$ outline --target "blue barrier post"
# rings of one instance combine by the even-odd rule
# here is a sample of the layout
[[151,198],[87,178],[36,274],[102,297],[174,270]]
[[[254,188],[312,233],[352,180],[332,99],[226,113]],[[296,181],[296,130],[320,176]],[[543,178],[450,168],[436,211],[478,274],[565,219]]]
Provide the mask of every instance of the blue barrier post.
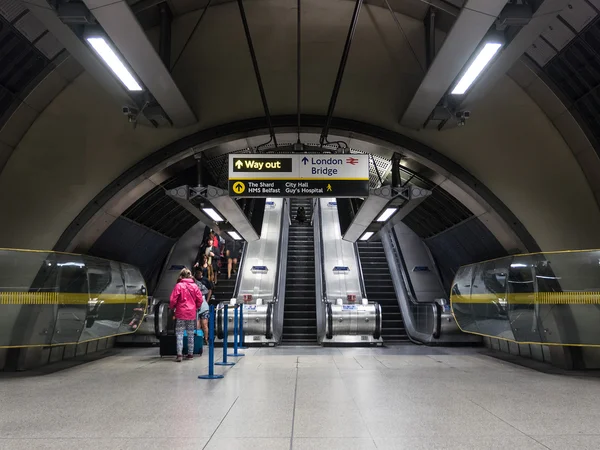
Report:
[[202,379],[216,379],[223,378],[224,375],[214,374],[214,338],[215,316],[215,309],[214,305],[210,305],[209,322],[209,338],[208,342],[209,346],[209,358],[208,369],[209,373],[206,375],[201,375],[197,378]]
[[240,353],[238,353],[238,309],[239,305],[236,305],[234,313],[234,350],[233,354],[228,355],[230,356],[237,357],[244,356],[244,354]]
[[247,349],[247,348],[244,344],[243,318],[244,304],[240,305],[239,326],[239,334],[238,345],[238,349]]
[[228,305],[226,304],[224,305],[223,322],[223,331],[224,335],[223,342],[223,361],[215,363],[215,365],[226,366],[231,366],[236,364],[233,362],[228,362],[227,359],[228,353],[227,355],[228,339]]

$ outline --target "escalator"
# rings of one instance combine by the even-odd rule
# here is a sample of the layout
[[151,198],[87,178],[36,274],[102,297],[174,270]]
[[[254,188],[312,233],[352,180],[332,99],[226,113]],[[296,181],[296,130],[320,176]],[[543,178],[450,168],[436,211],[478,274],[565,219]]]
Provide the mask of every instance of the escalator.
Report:
[[217,279],[217,285],[214,287],[213,294],[217,302],[228,302],[234,295],[237,278],[234,274],[230,279],[227,279],[227,275],[226,262],[225,263],[225,268],[221,269],[221,273]]
[[393,283],[383,245],[381,241],[374,241],[370,242],[360,241],[357,244],[363,273],[363,277],[367,296],[369,300],[380,304],[382,312],[382,338],[385,343],[394,343],[409,342]]
[[[282,343],[287,344],[315,344],[317,340],[315,285],[314,231],[310,221],[312,214],[311,199],[292,199],[290,205],[290,212],[293,219],[289,229],[285,298],[285,304]],[[295,221],[296,213],[300,206],[304,207],[306,214],[306,221],[303,225]]]

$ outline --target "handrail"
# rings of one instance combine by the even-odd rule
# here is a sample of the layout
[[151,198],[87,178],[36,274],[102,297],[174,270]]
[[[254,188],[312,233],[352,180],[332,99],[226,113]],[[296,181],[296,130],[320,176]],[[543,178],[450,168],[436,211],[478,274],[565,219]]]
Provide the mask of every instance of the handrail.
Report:
[[359,249],[357,244],[355,241],[354,245],[355,257],[356,259],[359,278],[359,281],[361,290],[361,294],[363,298],[367,297],[366,286],[364,280],[364,275],[362,265],[360,258]]
[[318,198],[316,198],[312,200],[312,208],[310,224],[312,226],[314,222],[315,213],[316,211],[316,207],[318,204]]
[[[237,301],[237,297],[239,292],[240,284],[240,280],[241,274],[243,271],[244,264],[246,263],[246,259],[247,247],[248,247],[247,242],[244,242],[242,252],[241,261],[238,262],[238,268],[236,276],[236,280],[233,292],[233,297],[236,298],[236,303]],[[231,299],[227,299],[228,302]]]
[[[282,263],[282,259],[284,236],[284,229],[286,230],[290,229],[288,227],[284,227],[284,219],[287,214],[288,218],[288,224],[291,223],[290,212],[291,214],[291,208],[288,208],[288,212],[286,215],[286,206],[289,201],[287,198],[284,198],[282,204],[282,211],[280,223],[280,229],[278,242],[277,257],[276,267],[278,271],[278,274],[276,278],[273,293],[273,301],[277,302],[279,295],[279,287],[284,276],[283,272],[280,268]],[[287,258],[287,247],[285,253]]]
[[313,228],[315,259],[315,280],[316,296],[315,300],[317,309],[317,328],[319,339],[326,337],[327,322],[326,301],[327,303],[326,287],[324,279],[324,268],[322,241],[321,231],[320,208],[320,204],[318,201],[315,205],[313,217],[314,219]]
[[327,292],[325,272],[324,248],[323,243],[322,229],[322,225],[321,208],[320,203],[316,203],[319,210],[317,218],[317,224],[318,226],[316,232],[317,240],[316,238],[317,249],[319,258],[319,273],[321,281],[321,291],[323,300],[326,301],[327,299]]
[[[426,343],[431,343],[440,336],[441,324],[441,315],[440,306],[434,302],[418,302],[415,297],[415,293],[406,270],[406,264],[403,258],[398,241],[393,229],[387,227],[382,230],[380,234],[386,255],[392,258],[395,264],[389,264],[390,273],[394,282],[395,287],[399,288],[402,292],[406,301],[399,300],[399,304],[408,336],[411,341],[419,344]],[[430,308],[433,320],[432,328],[430,333],[417,330],[413,311],[418,308],[423,308],[425,311]]]

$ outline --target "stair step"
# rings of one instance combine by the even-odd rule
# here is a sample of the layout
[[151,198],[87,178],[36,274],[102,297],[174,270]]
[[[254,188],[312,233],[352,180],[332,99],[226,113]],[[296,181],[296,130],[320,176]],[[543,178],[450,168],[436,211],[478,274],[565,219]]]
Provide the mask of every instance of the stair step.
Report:
[[395,342],[408,342],[409,340],[405,330],[403,319],[389,269],[389,265],[381,241],[376,241],[372,242],[358,242],[357,245],[365,283],[365,288],[369,300],[377,302],[381,306],[382,314],[382,335],[384,342],[390,343]]
[[[316,332],[316,301],[315,297],[316,287],[315,278],[314,229],[309,223],[301,224],[293,222],[289,229],[289,235],[287,244],[288,262],[286,274],[285,305],[282,342],[295,343],[315,343],[317,339]],[[303,206],[308,220],[312,214],[312,203],[310,199],[292,199],[290,206],[291,214],[294,219],[299,206]]]

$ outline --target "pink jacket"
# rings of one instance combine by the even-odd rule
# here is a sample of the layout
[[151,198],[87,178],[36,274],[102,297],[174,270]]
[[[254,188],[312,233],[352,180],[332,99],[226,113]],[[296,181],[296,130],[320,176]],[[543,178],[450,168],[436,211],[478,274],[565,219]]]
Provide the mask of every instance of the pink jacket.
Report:
[[196,311],[200,308],[203,301],[202,293],[196,284],[193,279],[183,279],[176,284],[170,297],[170,308],[175,310],[175,318],[182,320],[196,320]]

